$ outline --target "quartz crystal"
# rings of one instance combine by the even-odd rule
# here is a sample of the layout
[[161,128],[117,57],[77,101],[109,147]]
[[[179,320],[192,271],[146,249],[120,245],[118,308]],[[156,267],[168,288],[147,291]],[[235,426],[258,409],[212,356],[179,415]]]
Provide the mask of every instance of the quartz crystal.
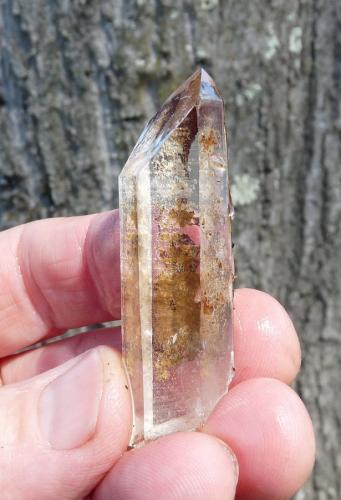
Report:
[[226,391],[233,372],[232,327],[232,288],[234,273],[231,245],[231,206],[229,194],[226,139],[223,101],[213,80],[204,70],[199,69],[172,94],[146,126],[120,175],[121,266],[122,302],[123,355],[130,383],[134,415],[132,445],[176,431],[196,429],[201,426],[217,402]]

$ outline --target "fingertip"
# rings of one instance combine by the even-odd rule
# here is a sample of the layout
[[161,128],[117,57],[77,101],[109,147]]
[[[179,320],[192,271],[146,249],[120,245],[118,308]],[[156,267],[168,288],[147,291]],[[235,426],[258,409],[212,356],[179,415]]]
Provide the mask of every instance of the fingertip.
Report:
[[287,312],[278,301],[267,293],[252,289],[240,289],[235,291],[234,304],[234,344],[236,364],[236,375],[232,385],[233,386],[248,378],[259,377],[275,378],[289,384],[293,381],[299,371],[301,362],[301,352],[298,337],[294,326]]
[[297,395],[291,388],[277,380],[260,378],[245,381],[233,388],[228,395],[224,397],[207,422],[204,431],[214,435],[228,443],[233,449],[236,454],[240,469],[238,488],[238,497],[258,500],[289,498],[301,487],[311,473],[315,459],[315,438],[311,420],[303,403]]
[[161,438],[138,449],[126,452],[100,485],[94,496],[96,500],[115,498],[115,500],[131,498],[135,500],[143,499],[179,499],[190,498],[194,500],[206,500],[210,498],[224,499],[228,500],[234,498],[238,472],[235,457],[226,444],[213,437],[200,433],[194,432],[190,433],[178,433]]

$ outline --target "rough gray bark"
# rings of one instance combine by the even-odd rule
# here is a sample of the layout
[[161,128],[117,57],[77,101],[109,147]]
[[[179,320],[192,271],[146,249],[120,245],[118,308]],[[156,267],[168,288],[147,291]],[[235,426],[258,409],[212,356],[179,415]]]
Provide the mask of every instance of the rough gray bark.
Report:
[[1,52],[0,95],[0,215],[2,228],[42,217],[93,212],[117,205],[117,176],[145,121],[168,94],[198,65],[203,65],[216,79],[227,102],[231,165],[237,214],[235,234],[239,284],[266,290],[284,302],[295,320],[303,345],[303,368],[297,385],[313,417],[318,440],[318,461],[312,478],[298,498],[335,499],[340,495],[341,459],[340,354],[341,298],[341,171],[340,167],[341,95],[341,2],[337,0],[140,0],[0,0],[0,48]]

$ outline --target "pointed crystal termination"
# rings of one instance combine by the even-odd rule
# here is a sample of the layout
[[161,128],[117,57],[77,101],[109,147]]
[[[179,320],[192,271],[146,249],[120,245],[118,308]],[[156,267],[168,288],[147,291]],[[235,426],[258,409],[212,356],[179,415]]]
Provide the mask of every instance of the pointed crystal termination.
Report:
[[227,152],[223,102],[213,80],[204,70],[198,70],[173,93],[147,125],[120,175],[121,265],[122,296],[123,352],[133,398],[134,418],[132,445],[176,431],[196,429],[201,426],[217,402],[226,391],[233,371],[232,328],[232,303],[234,267],[231,246],[231,211],[227,166]]

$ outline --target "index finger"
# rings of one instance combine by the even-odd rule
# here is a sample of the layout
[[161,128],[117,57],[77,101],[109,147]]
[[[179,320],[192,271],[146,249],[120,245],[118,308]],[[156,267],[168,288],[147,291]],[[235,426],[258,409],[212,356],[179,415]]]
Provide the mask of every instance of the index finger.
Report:
[[119,231],[118,209],[114,211],[86,216],[42,220],[13,228],[0,233],[0,284],[0,356],[6,356],[43,338],[55,335],[67,329],[120,318]]

